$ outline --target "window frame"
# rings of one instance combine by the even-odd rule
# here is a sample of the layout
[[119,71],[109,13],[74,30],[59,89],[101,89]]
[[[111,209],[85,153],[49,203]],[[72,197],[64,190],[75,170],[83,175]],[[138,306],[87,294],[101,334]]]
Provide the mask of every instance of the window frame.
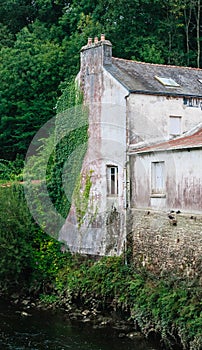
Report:
[[[166,196],[165,191],[165,161],[152,161],[151,164],[151,197],[164,197]],[[159,179],[159,178],[159,173],[161,177],[161,179]],[[159,185],[160,183],[160,187]]]
[[[170,115],[169,118],[169,135],[172,136],[178,136],[182,134],[182,116],[180,116]],[[175,121],[173,120],[178,120],[179,122],[179,126],[178,124],[179,130],[175,132],[173,131],[174,129],[174,125],[170,125],[173,123],[170,121]]]
[[176,88],[181,87],[173,78],[169,77],[165,77],[155,76],[155,77],[163,86],[167,87]]
[[118,167],[117,165],[107,164],[106,167],[106,178],[107,196],[118,196],[119,191],[118,190]]

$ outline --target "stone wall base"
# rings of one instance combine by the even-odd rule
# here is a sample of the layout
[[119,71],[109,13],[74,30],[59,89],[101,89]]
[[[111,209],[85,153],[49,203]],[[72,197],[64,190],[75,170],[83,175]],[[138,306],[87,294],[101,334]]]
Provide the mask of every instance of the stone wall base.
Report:
[[197,276],[202,276],[202,215],[197,215],[178,213],[179,214],[173,213],[176,218],[175,220],[169,219],[168,213],[148,210],[132,209],[130,214],[130,218],[133,222],[130,236],[132,244],[132,248],[133,262],[136,267],[144,267],[151,271],[162,274],[169,271],[177,275],[190,277]]

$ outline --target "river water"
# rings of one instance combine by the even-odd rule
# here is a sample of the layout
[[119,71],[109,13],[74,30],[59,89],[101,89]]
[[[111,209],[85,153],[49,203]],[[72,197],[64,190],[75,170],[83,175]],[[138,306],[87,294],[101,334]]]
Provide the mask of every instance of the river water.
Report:
[[3,350],[43,350],[47,349],[52,350],[129,350],[159,350],[155,345],[150,343],[143,339],[132,340],[125,337],[123,338],[119,338],[118,333],[114,330],[107,327],[103,329],[94,329],[92,325],[76,322],[69,321],[63,313],[54,313],[49,311],[33,310],[26,310],[25,314],[22,308],[14,306],[0,299],[0,349]]

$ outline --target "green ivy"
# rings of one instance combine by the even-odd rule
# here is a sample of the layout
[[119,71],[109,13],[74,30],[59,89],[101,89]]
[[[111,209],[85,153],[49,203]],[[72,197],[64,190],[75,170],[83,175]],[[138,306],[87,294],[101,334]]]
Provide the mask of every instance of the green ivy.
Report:
[[[77,220],[79,228],[80,228],[84,221],[84,218],[87,212],[89,205],[90,192],[92,184],[91,178],[92,174],[92,169],[90,172],[85,175],[85,179],[82,178],[84,177],[80,175],[74,190],[73,198],[76,211]],[[84,184],[83,182],[84,179]]]
[[49,174],[48,185],[48,189],[52,200],[56,208],[63,217],[66,218],[71,205],[72,196],[76,183],[78,177],[80,173],[84,157],[87,149],[88,133],[88,114],[86,109],[83,104],[83,95],[75,81],[68,83],[64,89],[62,94],[57,103],[57,110],[55,130],[55,142],[54,155],[55,159],[54,164]]

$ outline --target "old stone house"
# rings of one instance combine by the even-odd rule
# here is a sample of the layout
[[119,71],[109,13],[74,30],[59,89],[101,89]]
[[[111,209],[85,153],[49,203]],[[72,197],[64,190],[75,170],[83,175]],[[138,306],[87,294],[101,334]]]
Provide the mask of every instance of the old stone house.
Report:
[[[138,231],[140,238],[142,230],[149,233],[154,226],[159,242],[158,219],[151,219],[152,215],[160,215],[168,230],[172,229],[166,214],[170,211],[178,211],[178,217],[184,213],[201,213],[202,171],[201,172],[202,135],[200,123],[202,123],[202,70],[193,68],[170,66],[132,61],[112,57],[112,44],[102,35],[100,41],[96,37],[94,42],[89,38],[87,45],[81,49],[81,61],[78,79],[83,90],[85,103],[89,109],[89,138],[88,149],[84,160],[82,172],[85,184],[85,176],[90,173],[92,184],[89,199],[89,206],[79,228],[74,203],[69,215],[61,231],[61,239],[65,240],[72,251],[78,251],[89,254],[120,254],[124,249],[128,233]],[[134,233],[134,255],[137,247],[142,260],[147,261],[148,257],[143,248],[139,243],[135,245],[136,236]],[[141,225],[147,221],[148,230]]]

